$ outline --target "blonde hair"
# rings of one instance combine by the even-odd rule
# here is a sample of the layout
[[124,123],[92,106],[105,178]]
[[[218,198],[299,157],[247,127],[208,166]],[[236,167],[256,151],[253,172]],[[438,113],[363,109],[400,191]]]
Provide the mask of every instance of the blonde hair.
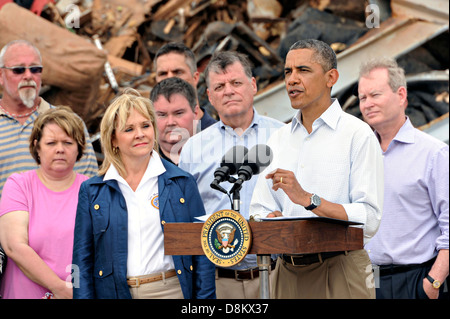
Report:
[[144,97],[136,90],[131,88],[128,88],[124,90],[123,94],[114,99],[107,109],[102,119],[100,126],[100,137],[103,151],[105,158],[99,170],[99,175],[104,175],[112,163],[122,177],[126,177],[127,175],[124,164],[121,157],[120,149],[113,147],[113,140],[115,135],[116,129],[121,130],[124,128],[129,117],[132,109],[136,110],[138,112],[143,116],[151,121],[154,132],[154,150],[158,150],[157,138],[156,119],[152,103],[149,99]]
[[86,138],[82,119],[72,111],[70,107],[66,106],[61,106],[49,109],[40,114],[34,122],[32,131],[29,140],[29,149],[32,156],[39,166],[40,164],[40,159],[37,152],[40,150],[40,142],[43,132],[45,126],[50,123],[54,123],[60,127],[63,131],[77,143],[78,149],[78,154],[76,160],[77,161],[81,158],[84,152],[86,143]]

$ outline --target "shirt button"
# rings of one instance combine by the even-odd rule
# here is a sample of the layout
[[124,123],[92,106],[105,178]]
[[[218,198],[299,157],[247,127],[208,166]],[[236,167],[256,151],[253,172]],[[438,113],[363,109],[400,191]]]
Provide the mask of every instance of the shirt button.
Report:
[[162,225],[165,225],[166,222],[163,220],[161,222]]
[[101,207],[97,204],[95,204],[94,207],[95,210],[97,210]]
[[190,270],[192,271],[193,270],[193,266],[191,264],[190,266]]
[[180,276],[182,272],[181,271],[181,270],[178,270],[177,272]]
[[185,203],[185,199],[184,198],[180,198],[180,203],[183,203],[181,204]]
[[102,270],[99,271],[99,276],[102,276],[103,274]]

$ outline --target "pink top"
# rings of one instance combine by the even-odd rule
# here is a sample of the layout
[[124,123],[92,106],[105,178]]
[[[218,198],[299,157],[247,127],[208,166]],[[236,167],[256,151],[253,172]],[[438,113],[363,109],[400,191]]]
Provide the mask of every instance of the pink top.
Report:
[[[40,181],[35,170],[20,173],[12,174],[8,179],[3,189],[0,205],[0,216],[9,212],[21,210],[29,212],[29,226],[28,231],[29,245],[56,274],[63,280],[70,281],[70,275],[72,271],[72,264],[73,236],[79,189],[82,182],[89,178],[78,173],[75,180],[70,189],[60,192],[55,192],[49,189]],[[0,288],[0,295],[6,299],[41,299],[48,290],[27,278],[10,257],[8,258],[7,265]]]

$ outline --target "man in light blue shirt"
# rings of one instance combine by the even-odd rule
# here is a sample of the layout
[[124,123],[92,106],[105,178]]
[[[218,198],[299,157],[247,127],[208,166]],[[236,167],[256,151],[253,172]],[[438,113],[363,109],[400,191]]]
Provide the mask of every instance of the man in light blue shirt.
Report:
[[[205,72],[208,96],[211,103],[215,108],[221,120],[190,138],[183,147],[180,157],[179,167],[192,174],[196,181],[208,215],[220,210],[233,208],[230,198],[225,194],[209,187],[214,178],[214,172],[220,165],[223,155],[234,146],[241,145],[249,149],[258,144],[265,144],[271,133],[285,124],[281,122],[258,114],[253,106],[253,98],[257,91],[256,80],[252,75],[250,62],[246,56],[235,52],[220,52],[213,56]],[[259,298],[259,274],[255,255],[248,255],[241,263],[229,268],[217,267],[216,292],[218,298]],[[243,184],[240,193],[240,212],[244,218],[249,219],[249,207],[257,176],[257,174]],[[229,192],[233,185],[226,181],[219,185]]]
[[444,282],[449,274],[449,149],[448,145],[413,127],[405,112],[407,104],[407,92],[404,72],[393,59],[370,60],[361,67],[359,86],[360,109],[366,122],[374,128],[383,152],[385,189],[383,214],[378,232],[365,247],[373,263],[379,265],[380,285],[376,290],[377,299],[399,299],[434,298],[443,297]]

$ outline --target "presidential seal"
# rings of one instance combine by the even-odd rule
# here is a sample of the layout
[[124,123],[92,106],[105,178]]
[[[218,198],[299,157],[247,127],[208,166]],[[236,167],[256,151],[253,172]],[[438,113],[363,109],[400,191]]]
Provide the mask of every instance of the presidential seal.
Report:
[[201,244],[204,252],[208,259],[216,265],[223,267],[230,267],[242,261],[249,251],[251,243],[251,232],[248,223],[242,215],[235,211],[231,210],[221,210],[213,214],[207,219],[202,228],[201,235]]

